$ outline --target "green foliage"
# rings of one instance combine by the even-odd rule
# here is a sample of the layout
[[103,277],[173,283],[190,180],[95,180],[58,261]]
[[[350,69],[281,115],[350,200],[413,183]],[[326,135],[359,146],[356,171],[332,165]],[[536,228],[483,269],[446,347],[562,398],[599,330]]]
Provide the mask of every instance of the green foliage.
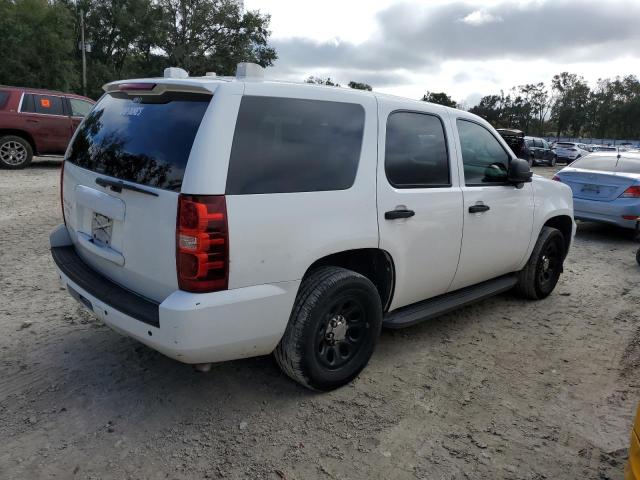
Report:
[[457,103],[450,96],[443,92],[427,92],[421,100],[427,102],[443,105],[448,107],[457,108]]
[[348,85],[350,88],[359,90],[372,91],[372,87],[369,85],[365,83],[361,83],[353,81],[350,81]]
[[64,4],[50,3],[45,0],[0,0],[0,74],[0,84],[11,84],[65,90],[77,90],[79,84],[72,55],[75,49],[74,22],[72,14]]
[[102,84],[119,79],[161,75],[164,68],[170,66],[182,67],[192,75],[202,75],[209,70],[222,75],[233,74],[238,62],[256,62],[263,66],[270,66],[277,58],[275,50],[268,45],[270,16],[254,11],[242,12],[235,1],[226,0],[0,0],[0,54],[4,61],[0,63],[0,84],[51,88],[81,93],[81,53],[78,49],[80,34],[80,12],[84,11],[86,40],[91,44],[92,50],[87,56],[88,94],[94,98],[100,95]]
[[332,81],[330,77],[325,78],[310,76],[305,80],[305,83],[321,85],[329,86],[340,87],[341,85]]

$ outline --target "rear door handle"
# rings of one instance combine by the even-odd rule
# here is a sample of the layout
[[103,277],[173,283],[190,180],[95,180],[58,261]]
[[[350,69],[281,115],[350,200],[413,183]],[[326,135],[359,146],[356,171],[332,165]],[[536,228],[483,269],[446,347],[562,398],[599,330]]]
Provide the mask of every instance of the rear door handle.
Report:
[[468,211],[470,212],[468,213],[482,213],[487,211],[491,209],[488,205],[480,204],[476,204],[478,205],[473,205],[469,207]]
[[403,209],[396,209],[398,210],[393,210],[385,212],[385,219],[389,220],[394,219],[409,218],[415,215],[415,213],[413,210]]

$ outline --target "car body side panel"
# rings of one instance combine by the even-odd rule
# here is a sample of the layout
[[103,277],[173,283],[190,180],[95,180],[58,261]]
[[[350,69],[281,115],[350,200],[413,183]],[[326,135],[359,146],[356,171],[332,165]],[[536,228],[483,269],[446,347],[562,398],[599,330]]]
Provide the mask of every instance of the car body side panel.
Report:
[[[376,204],[377,105],[376,98],[327,88],[310,89],[306,87],[294,85],[284,89],[261,83],[246,83],[245,95],[309,99],[356,103],[362,106],[365,112],[364,135],[357,172],[353,185],[347,190],[267,194],[226,195],[228,217],[230,256],[229,289],[258,284],[300,280],[314,261],[333,253],[354,249],[377,248],[379,244]],[[228,123],[235,124],[235,118],[227,118]]]

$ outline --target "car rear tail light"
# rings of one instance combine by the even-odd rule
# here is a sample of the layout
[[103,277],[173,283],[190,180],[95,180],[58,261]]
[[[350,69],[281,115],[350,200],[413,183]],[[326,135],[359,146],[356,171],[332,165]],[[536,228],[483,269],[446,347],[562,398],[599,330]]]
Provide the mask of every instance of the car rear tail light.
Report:
[[66,220],[64,208],[64,193],[63,189],[64,185],[64,174],[65,164],[64,159],[61,166],[60,177],[60,198],[62,214],[64,224],[66,225]]
[[636,220],[636,221],[640,220],[640,217],[636,215],[623,215],[622,218],[626,220]]
[[635,185],[637,186],[632,186],[626,189],[620,196],[620,197],[625,198],[640,198],[640,185]]
[[228,289],[229,252],[226,201],[224,196],[198,195],[180,195],[179,199],[176,238],[176,263],[179,289],[199,293],[211,292]]
[[155,83],[124,83],[117,86],[117,89],[124,91],[150,91],[154,89],[156,85]]
[[552,178],[552,180],[560,182],[562,182],[561,178],[559,176],[555,175]]

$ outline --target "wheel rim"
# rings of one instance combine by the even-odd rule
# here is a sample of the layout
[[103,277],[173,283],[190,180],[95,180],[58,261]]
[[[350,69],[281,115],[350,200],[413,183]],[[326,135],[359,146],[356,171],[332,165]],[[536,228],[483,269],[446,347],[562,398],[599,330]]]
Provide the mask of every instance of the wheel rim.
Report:
[[25,162],[27,158],[27,151],[25,147],[20,142],[14,141],[8,141],[0,145],[0,159],[4,163],[8,165],[19,165]]
[[539,262],[538,271],[538,280],[540,287],[544,289],[550,285],[555,279],[559,273],[560,266],[562,262],[560,250],[556,242],[550,242],[544,249]]
[[330,370],[336,370],[349,363],[360,351],[365,343],[368,336],[369,324],[366,317],[366,310],[361,302],[355,298],[350,296],[335,300],[326,312],[318,327],[316,338],[316,358],[321,365]]

